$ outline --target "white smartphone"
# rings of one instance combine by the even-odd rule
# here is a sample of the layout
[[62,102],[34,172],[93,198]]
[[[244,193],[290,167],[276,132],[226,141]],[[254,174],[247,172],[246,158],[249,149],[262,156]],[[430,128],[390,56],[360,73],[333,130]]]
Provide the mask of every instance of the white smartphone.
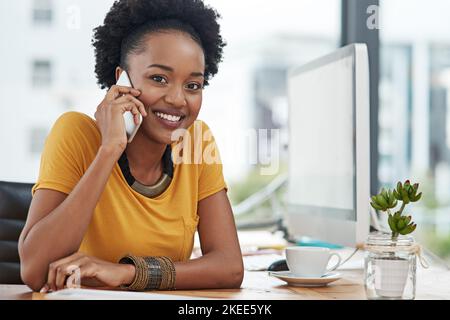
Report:
[[[142,116],[139,112],[139,123],[137,126],[135,122],[133,114],[128,111],[123,114],[125,126],[128,142],[129,143],[132,141],[139,128],[142,123]],[[126,71],[124,70],[121,74],[116,84],[122,86],[133,87],[130,79]]]

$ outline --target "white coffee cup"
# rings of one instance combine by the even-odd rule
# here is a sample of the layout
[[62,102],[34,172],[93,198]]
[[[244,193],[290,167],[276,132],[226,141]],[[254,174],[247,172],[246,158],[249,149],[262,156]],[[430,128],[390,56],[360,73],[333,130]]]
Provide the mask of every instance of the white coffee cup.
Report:
[[[305,277],[320,277],[338,268],[341,263],[341,258],[339,254],[335,253],[331,253],[329,248],[298,246],[286,248],[286,262],[291,273],[296,276]],[[338,259],[337,263],[332,268],[327,268],[329,262],[332,256],[336,256]]]

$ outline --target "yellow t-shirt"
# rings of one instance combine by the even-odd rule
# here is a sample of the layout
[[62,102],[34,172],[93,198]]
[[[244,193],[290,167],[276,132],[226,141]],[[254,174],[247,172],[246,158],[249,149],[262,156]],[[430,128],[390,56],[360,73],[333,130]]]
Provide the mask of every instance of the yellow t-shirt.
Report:
[[[82,241],[79,251],[108,261],[115,262],[128,253],[140,256],[167,256],[176,261],[187,261],[192,254],[194,236],[199,220],[197,209],[199,201],[227,187],[224,181],[221,164],[204,161],[199,162],[192,158],[190,163],[174,162],[173,178],[168,188],[160,195],[154,198],[145,197],[132,189],[127,183],[117,162],[113,169],[103,192],[97,204],[90,223]],[[101,144],[101,135],[94,119],[82,113],[76,112],[67,112],[57,120],[46,140],[41,159],[39,179],[32,189],[32,195],[38,189],[44,188],[56,190],[67,194],[71,192],[93,161]],[[194,128],[204,136],[198,140],[193,138],[184,140],[194,150],[194,141],[201,141],[201,155],[206,151],[220,159],[213,136],[207,133],[209,128],[203,121],[197,120],[188,130],[191,136],[194,137]],[[176,146],[172,144],[174,155]],[[178,154],[183,155],[185,149]],[[216,151],[211,153],[212,148]]]

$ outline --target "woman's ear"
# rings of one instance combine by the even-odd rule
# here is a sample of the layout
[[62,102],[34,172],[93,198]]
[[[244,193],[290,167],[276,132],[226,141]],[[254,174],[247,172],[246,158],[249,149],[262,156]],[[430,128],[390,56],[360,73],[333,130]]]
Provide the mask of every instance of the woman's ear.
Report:
[[117,82],[120,76],[123,71],[123,69],[119,66],[117,67],[116,68],[115,73],[115,77],[116,81],[114,82]]

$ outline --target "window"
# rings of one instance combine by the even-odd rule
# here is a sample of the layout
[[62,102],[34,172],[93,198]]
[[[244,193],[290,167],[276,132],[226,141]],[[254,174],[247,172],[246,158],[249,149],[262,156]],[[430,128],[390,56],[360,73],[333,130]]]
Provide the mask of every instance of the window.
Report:
[[50,0],[34,0],[33,9],[33,22],[38,25],[48,25],[52,23],[53,15],[52,1]]
[[378,120],[379,128],[378,145],[379,157],[378,174],[379,184],[383,186],[391,186],[398,177],[404,177],[408,176],[411,163],[411,123],[412,119],[411,100],[411,74],[412,62],[411,51],[412,49],[410,45],[389,44],[387,43],[381,46],[381,67],[379,87],[380,103]]
[[419,182],[423,197],[421,201],[410,206],[408,210],[417,224],[417,231],[413,234],[417,241],[444,259],[450,261],[450,167],[450,36],[448,32],[450,24],[446,14],[450,9],[450,2],[446,1],[432,0],[425,2],[418,0],[398,0],[394,1],[380,0],[381,16],[380,34],[381,46],[380,110],[379,119],[379,147],[380,153],[379,176],[381,185],[391,185],[399,180],[410,178],[415,182]]
[[34,87],[46,87],[51,85],[52,81],[52,69],[51,62],[47,60],[36,60],[33,62],[32,69],[32,83]]

